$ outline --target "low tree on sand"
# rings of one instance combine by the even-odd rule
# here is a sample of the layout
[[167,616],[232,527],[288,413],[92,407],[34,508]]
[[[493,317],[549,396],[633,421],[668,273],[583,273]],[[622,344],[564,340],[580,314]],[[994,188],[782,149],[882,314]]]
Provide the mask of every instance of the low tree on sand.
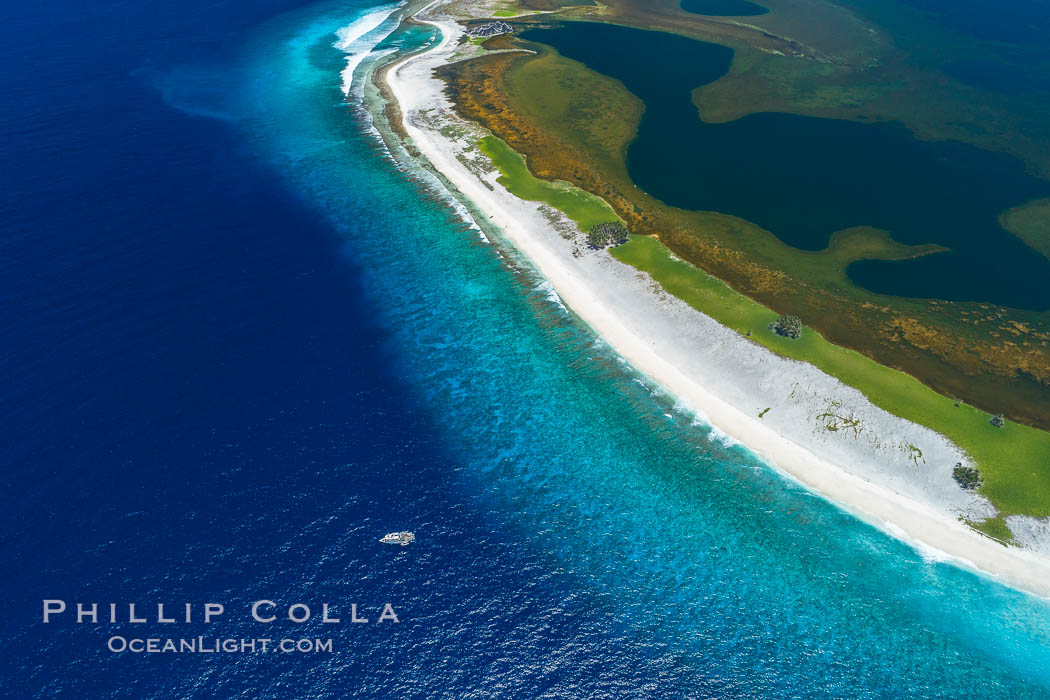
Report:
[[591,227],[586,237],[587,242],[590,247],[596,249],[600,249],[612,245],[620,245],[628,240],[629,234],[625,226],[619,222],[607,222],[597,224]]
[[956,463],[953,469],[953,478],[963,489],[971,491],[975,490],[983,484],[983,480],[977,468],[968,466],[963,466],[962,463]]
[[769,328],[779,335],[796,339],[800,337],[802,326],[801,320],[797,316],[791,315],[780,315],[774,323],[770,324]]

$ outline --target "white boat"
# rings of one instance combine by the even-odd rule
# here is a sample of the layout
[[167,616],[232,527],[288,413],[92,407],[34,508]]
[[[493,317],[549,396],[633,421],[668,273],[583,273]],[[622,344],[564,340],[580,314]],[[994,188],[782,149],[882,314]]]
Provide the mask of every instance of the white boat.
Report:
[[401,532],[397,532],[389,533],[380,539],[380,543],[391,544],[397,544],[402,546],[406,546],[413,542],[415,538],[414,533],[407,531],[403,531]]

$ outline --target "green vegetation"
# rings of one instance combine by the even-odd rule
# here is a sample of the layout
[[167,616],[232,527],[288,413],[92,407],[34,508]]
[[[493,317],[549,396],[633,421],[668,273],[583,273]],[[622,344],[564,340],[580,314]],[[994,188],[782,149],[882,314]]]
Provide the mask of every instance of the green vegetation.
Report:
[[993,427],[999,428],[1003,428],[1005,424],[1005,420],[1004,415],[1000,413],[993,416],[992,417],[989,422]]
[[781,315],[768,327],[778,335],[795,339],[800,337],[802,329],[802,323],[798,316],[790,315]]
[[[904,370],[945,395],[962,397],[990,412],[1001,411],[1011,420],[1050,430],[1050,403],[1046,399],[1050,376],[1050,330],[1046,313],[914,299],[885,299],[855,285],[844,271],[853,260],[902,259],[937,252],[938,246],[907,246],[893,240],[886,232],[860,226],[836,233],[825,251],[803,251],[784,245],[772,234],[742,220],[709,211],[683,211],[669,207],[634,187],[625,167],[626,146],[634,139],[644,106],[621,85],[537,44],[528,46],[541,52],[537,56],[491,57],[483,69],[467,70],[465,61],[458,70],[457,104],[469,104],[463,114],[487,127],[528,158],[529,167],[544,177],[568,181],[607,200],[635,235],[656,235],[678,256],[730,282],[735,289],[782,313],[798,314],[811,329],[884,364]],[[820,66],[820,81],[830,80],[827,64],[768,54],[753,55],[738,48],[731,74],[693,94],[707,122],[722,123],[756,111],[795,111],[790,103],[765,101],[770,92],[798,84],[752,74],[748,67],[756,60]],[[656,21],[655,0],[630,0],[632,14],[619,14],[620,2],[607,3],[617,21],[637,25],[634,9]],[[826,106],[869,101],[871,95],[849,100],[837,90]],[[808,81],[798,97],[813,97],[818,90]],[[722,100],[706,91],[731,83]],[[880,114],[901,105],[879,103]],[[749,76],[742,82],[733,78],[741,69]],[[861,119],[854,111],[835,116]],[[645,28],[667,30],[666,23]],[[676,6],[678,0],[659,0]]]
[[976,490],[982,485],[983,481],[980,476],[979,470],[973,467],[965,466],[957,462],[953,470],[953,477],[958,484],[964,489],[969,490]]
[[966,521],[970,526],[992,538],[1004,543],[1008,544],[1013,541],[1013,536],[1002,515],[979,522]]
[[[1050,433],[1010,422],[1000,430],[989,425],[989,414],[942,396],[907,374],[882,365],[854,351],[834,345],[815,332],[808,332],[796,340],[763,331],[776,321],[776,313],[732,290],[729,286],[705,272],[673,256],[657,239],[634,236],[628,243],[611,251],[616,258],[650,274],[664,289],[741,334],[752,332],[752,339],[783,356],[808,362],[864,393],[875,404],[892,413],[940,432],[968,452],[977,464],[984,482],[979,489],[1004,515],[1019,514],[1042,517],[1050,515]],[[1009,539],[1004,522],[975,524],[977,528],[999,539]]]
[[629,233],[622,223],[618,222],[607,222],[595,225],[587,232],[587,244],[595,249],[624,244],[629,239]]
[[581,230],[588,231],[597,225],[612,222],[623,223],[610,206],[600,198],[563,182],[551,182],[537,178],[528,170],[524,158],[497,137],[489,136],[479,140],[478,147],[497,166],[501,173],[498,181],[511,192],[522,199],[544,202],[559,210],[575,222]]
[[[734,329],[782,356],[807,362],[864,393],[876,406],[942,434],[966,451],[976,462],[984,482],[978,490],[1000,510],[1000,518],[973,524],[979,530],[1006,542],[1011,538],[1002,516],[1014,514],[1042,517],[1050,516],[1050,433],[1012,422],[999,429],[990,426],[989,414],[939,394],[911,376],[881,364],[857,352],[832,344],[814,330],[794,339],[768,332],[767,328],[777,320],[777,313],[741,294],[708,273],[677,258],[656,238],[632,236],[628,242],[611,250],[612,256],[650,274],[663,288],[724,325]],[[545,202],[562,211],[585,231],[600,223],[620,220],[604,200],[563,182],[550,182],[534,177],[526,166],[524,159],[501,140],[491,136],[480,140],[479,147],[501,171],[500,183],[517,196],[528,200]]]

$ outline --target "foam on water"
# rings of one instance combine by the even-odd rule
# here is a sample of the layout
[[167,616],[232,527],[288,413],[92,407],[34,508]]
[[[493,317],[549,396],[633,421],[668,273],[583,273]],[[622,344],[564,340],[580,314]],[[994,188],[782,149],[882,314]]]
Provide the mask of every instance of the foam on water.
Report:
[[[830,505],[734,446],[632,370],[548,295],[542,281],[509,250],[505,259],[459,222],[467,219],[436,181],[390,160],[359,109],[347,104],[336,75],[385,28],[375,7],[333,0],[274,20],[254,33],[232,65],[174,73],[172,100],[222,117],[222,127],[194,118],[190,144],[206,130],[235,135],[324,224],[350,287],[363,297],[361,313],[379,328],[364,357],[353,353],[357,328],[337,337],[319,363],[304,364],[293,351],[259,353],[264,359],[243,377],[249,405],[267,408],[242,434],[219,433],[215,452],[194,452],[164,475],[177,485],[200,458],[205,488],[174,504],[136,503],[158,523],[154,536],[95,543],[115,554],[106,565],[130,596],[174,588],[200,600],[267,595],[286,601],[392,598],[405,620],[395,628],[341,629],[337,655],[161,659],[84,664],[85,631],[73,629],[59,639],[37,624],[18,627],[3,650],[14,665],[0,683],[68,691],[71,697],[117,696],[131,686],[139,696],[254,695],[262,688],[277,696],[609,697],[1035,697],[1050,688],[1050,612],[1047,605],[950,566],[929,566],[914,550]],[[247,347],[278,317],[306,318],[286,341],[290,348],[313,346],[324,328],[352,323],[337,305],[343,286],[283,307],[315,262],[298,269],[286,262],[287,250],[318,244],[298,227],[268,233],[288,242],[265,280],[242,276],[249,293],[217,327],[259,314],[259,323],[243,328]],[[220,295],[256,241],[247,235],[210,273]],[[271,399],[275,373],[294,385],[311,376],[319,387],[291,403]],[[404,526],[418,533],[415,546],[395,553],[377,548],[375,536]],[[346,387],[356,401],[349,407],[325,388],[343,378],[377,375],[379,386]],[[28,665],[18,659],[41,638],[63,650],[54,663]],[[428,30],[413,27],[374,47],[415,49],[429,39]],[[207,109],[212,93],[196,83],[224,84],[221,109]],[[140,521],[118,510],[119,532],[142,533]],[[233,198],[240,180],[229,176],[207,184]],[[259,628],[230,621],[222,634],[254,637]],[[127,461],[133,476],[147,470],[151,452]],[[189,264],[180,293],[203,281]],[[257,291],[282,281],[288,285],[259,303]],[[405,423],[392,402],[406,402],[416,419]],[[161,551],[169,558],[130,568]],[[303,634],[320,634],[326,625],[306,625]],[[76,558],[61,573],[82,571]],[[216,348],[232,340],[216,331]]]
[[358,19],[336,31],[337,40],[332,47],[347,54],[345,66],[341,72],[343,94],[348,96],[351,89],[355,70],[374,48],[396,29],[396,22],[390,22],[382,31],[378,31],[404,3],[385,6]]
[[557,305],[562,311],[568,311],[557,291],[551,283],[547,280],[543,280],[537,284],[537,288],[545,297],[550,302]]
[[[476,245],[472,234],[436,228],[423,205],[410,209],[404,192],[383,190],[385,177],[355,157],[326,153],[323,158],[290,162],[289,177],[327,207],[337,223],[351,211],[338,194],[366,176],[393,202],[402,225],[378,232],[358,221],[346,231],[391,330],[399,370],[438,411],[440,425],[459,448],[456,475],[497,526],[515,534],[515,550],[536,555],[527,568],[555,579],[565,600],[601,599],[601,604],[555,635],[521,629],[489,643],[514,662],[490,671],[488,689],[528,694],[520,663],[534,657],[548,659],[547,691],[571,696],[611,690],[580,667],[580,658],[592,659],[621,690],[655,682],[657,695],[896,695],[923,686],[947,695],[1011,695],[1020,687],[1014,681],[1047,682],[1032,660],[1050,658],[1042,642],[1050,638],[1045,605],[953,567],[922,567],[924,557],[781,476],[646,382],[563,309],[526,265],[508,268],[494,248]],[[312,98],[303,85],[325,86],[324,65],[307,65],[295,56],[278,60],[271,49],[264,60],[280,76],[283,62],[311,74],[290,76],[296,89],[264,96],[274,123],[259,138],[261,148],[284,153],[291,132],[339,130],[339,120],[323,97]],[[474,618],[508,614],[505,580],[496,575],[471,583],[491,601]],[[462,220],[470,220],[434,178],[424,178],[439,195],[426,200]],[[406,654],[426,654],[433,639],[406,640]],[[580,633],[592,623],[610,635],[597,640]],[[630,662],[618,666],[616,648],[629,649]],[[315,41],[323,40],[322,23],[312,28]],[[959,619],[976,620],[973,636]],[[867,670],[862,678],[848,670],[860,665]],[[475,627],[458,630],[469,639]],[[1025,619],[1023,631],[1010,620]]]

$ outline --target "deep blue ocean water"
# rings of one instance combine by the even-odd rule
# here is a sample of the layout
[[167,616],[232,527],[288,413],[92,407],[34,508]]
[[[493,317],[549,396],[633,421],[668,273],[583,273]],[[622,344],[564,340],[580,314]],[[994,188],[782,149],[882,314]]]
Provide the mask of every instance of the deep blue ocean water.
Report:
[[[360,110],[342,99],[336,32],[374,9],[362,2],[229,1],[30,3],[19,0],[0,9],[4,70],[0,341],[4,559],[0,692],[4,697],[1041,697],[1050,693],[1050,605],[924,556],[785,480],[738,446],[728,445],[626,367],[556,302],[527,265],[511,265],[442,201],[385,157]],[[40,623],[43,598],[91,602],[223,602],[228,612],[210,625]],[[332,637],[331,654],[112,654],[105,643],[113,636]],[[340,607],[344,625],[253,623],[245,607],[261,598]],[[401,623],[345,625],[351,601],[374,620],[382,603],[394,604]],[[403,550],[377,544],[379,535],[402,527],[417,532],[417,543]],[[392,43],[415,45],[428,40],[415,29]]]

